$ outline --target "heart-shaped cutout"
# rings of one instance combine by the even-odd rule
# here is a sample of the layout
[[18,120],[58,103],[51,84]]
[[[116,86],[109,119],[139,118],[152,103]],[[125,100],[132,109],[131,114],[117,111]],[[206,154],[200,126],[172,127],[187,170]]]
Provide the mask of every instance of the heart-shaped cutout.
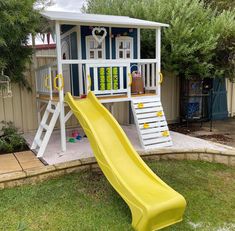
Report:
[[[94,38],[98,43],[99,44],[101,44],[105,37],[106,37],[107,33],[106,29],[102,27],[103,28],[96,27],[94,29],[93,27],[92,34],[92,35]],[[103,33],[102,34],[102,35],[99,34]]]

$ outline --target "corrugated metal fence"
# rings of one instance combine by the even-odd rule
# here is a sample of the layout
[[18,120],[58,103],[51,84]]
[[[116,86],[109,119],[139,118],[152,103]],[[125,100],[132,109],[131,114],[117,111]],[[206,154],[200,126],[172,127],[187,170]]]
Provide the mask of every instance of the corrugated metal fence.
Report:
[[228,78],[226,81],[227,95],[227,100],[228,108],[229,116],[233,117],[234,115],[235,117],[235,83],[231,82]]

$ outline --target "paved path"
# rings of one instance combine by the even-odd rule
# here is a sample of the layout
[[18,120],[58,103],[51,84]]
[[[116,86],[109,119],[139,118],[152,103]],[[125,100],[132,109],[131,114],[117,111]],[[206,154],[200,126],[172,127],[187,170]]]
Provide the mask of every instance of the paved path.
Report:
[[[60,132],[58,131],[54,131],[44,154],[43,159],[50,165],[79,159],[93,157],[93,153],[90,146],[88,139],[84,138],[80,140],[75,143],[71,143],[67,142],[67,150],[65,153],[61,152],[60,137]],[[196,151],[200,149],[199,153],[200,152],[205,152],[206,149],[211,149],[211,150],[224,152],[229,151],[234,151],[235,149],[231,147],[215,143],[205,140],[185,135],[175,132],[171,132],[173,142],[173,146],[159,149],[160,150],[166,151],[168,150],[178,152],[184,152],[186,151],[191,152]],[[131,142],[137,151],[141,153],[145,151],[141,147],[139,140],[137,131],[135,126],[123,126],[123,128]],[[34,134],[30,133],[24,135],[28,143],[31,144],[33,140]],[[73,130],[67,130],[67,137],[71,136]],[[82,136],[85,135],[81,129],[79,131]]]
[[30,151],[24,151],[26,152],[21,152],[8,154],[0,155],[0,174],[4,174],[9,173],[22,171],[27,169],[31,169],[39,167],[44,166],[40,160]]

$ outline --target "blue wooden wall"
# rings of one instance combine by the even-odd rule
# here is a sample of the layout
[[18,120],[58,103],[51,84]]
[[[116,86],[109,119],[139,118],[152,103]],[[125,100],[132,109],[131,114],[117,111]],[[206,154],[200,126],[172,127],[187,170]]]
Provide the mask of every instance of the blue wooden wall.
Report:
[[[71,68],[72,76],[72,84],[71,84],[73,88],[72,91],[73,91],[73,95],[78,96],[79,94],[79,86],[78,69],[78,65],[76,64],[72,64]],[[71,58],[74,59],[78,59],[78,53],[77,34],[78,33],[74,32],[70,35],[71,49]]]
[[[121,28],[111,28],[111,33],[110,33],[110,29],[109,27],[105,27],[107,32],[107,36],[105,38],[105,58],[108,59],[113,58],[111,59],[116,59],[116,42],[115,38],[118,36],[129,36],[133,38],[133,55],[136,60],[137,58],[138,51],[137,36],[137,29]],[[77,96],[80,94],[79,89],[79,78],[78,65],[74,64],[71,67],[70,71],[71,75],[71,88],[74,95]],[[86,36],[92,35],[92,27],[90,26],[81,26],[81,50],[82,52],[81,57],[84,61],[87,57],[86,50]],[[72,32],[69,37],[71,46],[71,59],[77,59],[78,57],[78,47],[77,40],[78,42],[77,34],[76,32]],[[68,31],[74,27],[74,26],[67,25],[63,25],[62,29],[62,33],[64,33]],[[112,43],[112,52],[111,50],[112,57],[110,57],[110,34],[112,35],[111,41]],[[85,86],[84,83],[83,81],[83,86]],[[91,72],[91,76],[92,78],[92,74]]]
[[[133,38],[133,49],[134,57],[136,60],[138,52],[137,35],[137,29],[121,28],[111,28],[111,34],[113,35],[111,41],[112,39],[112,59],[116,59],[116,43],[115,38],[120,35],[121,36],[129,36]],[[88,26],[81,26],[81,41],[82,55],[82,59],[86,59],[86,36],[92,35],[92,27]],[[110,45],[109,47],[110,39],[110,34],[109,27],[105,27],[107,32],[107,35],[105,39],[105,47],[106,59],[110,59]]]
[[[81,41],[82,59],[86,59],[87,55],[86,54],[86,36],[92,35],[92,27],[88,26],[81,26]],[[105,51],[106,59],[107,59],[111,58],[109,57],[110,52],[109,47],[109,29],[110,28],[106,27],[105,28],[107,32],[107,34],[105,38]]]
[[117,35],[125,36],[129,36],[133,38],[133,49],[134,59],[137,59],[138,50],[137,37],[137,29],[121,28],[112,28],[112,36],[113,34],[112,43],[112,59],[115,59],[116,57],[116,41],[115,39]]

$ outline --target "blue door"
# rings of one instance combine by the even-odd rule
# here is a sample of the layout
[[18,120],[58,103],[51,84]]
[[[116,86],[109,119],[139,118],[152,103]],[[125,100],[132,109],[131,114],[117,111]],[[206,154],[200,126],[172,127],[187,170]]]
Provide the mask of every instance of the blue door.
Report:
[[215,78],[213,81],[213,86],[212,105],[212,119],[215,120],[220,120],[228,118],[227,98],[227,94],[225,80],[224,78]]

